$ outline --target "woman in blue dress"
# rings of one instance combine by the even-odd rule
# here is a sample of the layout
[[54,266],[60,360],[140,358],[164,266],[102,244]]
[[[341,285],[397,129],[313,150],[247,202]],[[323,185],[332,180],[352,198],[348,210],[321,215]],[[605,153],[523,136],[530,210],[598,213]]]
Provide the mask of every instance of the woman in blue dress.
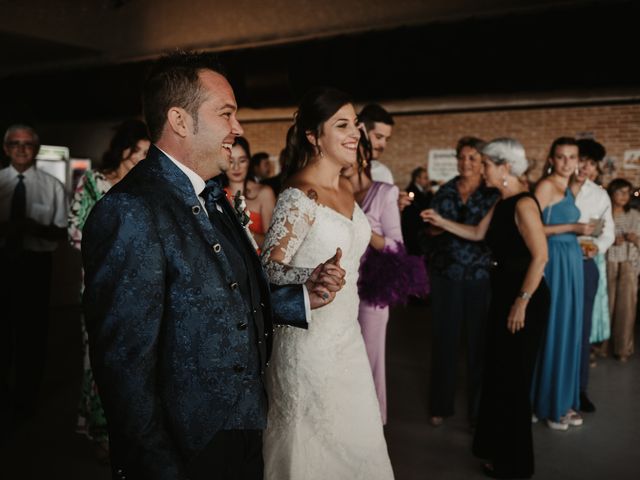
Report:
[[567,430],[569,426],[579,426],[584,422],[579,413],[580,369],[583,310],[583,264],[582,253],[576,235],[589,235],[594,228],[590,225],[577,223],[581,213],[575,204],[573,195],[568,187],[570,178],[577,171],[579,152],[576,140],[569,137],[562,137],[555,140],[550,149],[547,176],[540,181],[535,190],[535,195],[543,211],[543,220],[548,241],[549,261],[545,269],[545,277],[551,292],[551,301],[546,335],[541,348],[532,388],[533,412],[538,418],[546,420],[549,427],[555,430]]

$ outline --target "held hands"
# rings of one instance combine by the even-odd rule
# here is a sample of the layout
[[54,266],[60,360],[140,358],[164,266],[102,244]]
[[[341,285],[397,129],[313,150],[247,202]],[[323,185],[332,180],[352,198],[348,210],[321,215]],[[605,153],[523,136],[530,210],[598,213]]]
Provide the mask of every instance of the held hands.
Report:
[[525,322],[525,313],[526,309],[527,301],[520,298],[517,298],[510,310],[509,315],[507,321],[507,329],[513,334],[524,328]]
[[333,301],[337,292],[346,284],[345,276],[346,272],[340,265],[340,260],[342,256],[342,251],[337,247],[335,255],[323,263],[319,264],[312,273],[305,284],[309,295],[311,309],[319,308]]

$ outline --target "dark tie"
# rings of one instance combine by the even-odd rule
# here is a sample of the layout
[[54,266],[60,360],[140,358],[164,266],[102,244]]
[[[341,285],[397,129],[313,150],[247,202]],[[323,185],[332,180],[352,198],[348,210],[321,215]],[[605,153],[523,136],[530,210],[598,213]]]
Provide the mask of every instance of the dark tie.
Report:
[[236,242],[241,239],[238,237],[238,233],[229,214],[233,214],[224,190],[215,179],[207,181],[205,188],[201,194],[205,201],[205,205],[211,221],[214,226],[222,227],[226,236]]
[[13,227],[7,238],[7,248],[16,251],[21,251],[23,244],[23,238],[24,234],[23,229],[23,224],[26,217],[26,190],[24,182],[24,175],[20,174],[18,176],[18,182],[13,192],[10,214],[10,223]]

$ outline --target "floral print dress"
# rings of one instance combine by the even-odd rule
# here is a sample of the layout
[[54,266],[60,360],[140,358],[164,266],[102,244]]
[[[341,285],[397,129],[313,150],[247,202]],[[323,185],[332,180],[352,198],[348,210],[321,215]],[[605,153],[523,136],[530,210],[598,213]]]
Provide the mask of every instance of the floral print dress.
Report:
[[[97,442],[103,444],[108,442],[107,424],[102,405],[93,376],[90,364],[88,341],[87,333],[83,316],[81,322],[83,349],[83,372],[81,396],[78,408],[76,431]],[[112,185],[103,173],[89,169],[81,178],[75,191],[70,210],[68,221],[68,234],[71,245],[79,251],[81,247],[82,232],[85,222],[94,205],[102,198]]]

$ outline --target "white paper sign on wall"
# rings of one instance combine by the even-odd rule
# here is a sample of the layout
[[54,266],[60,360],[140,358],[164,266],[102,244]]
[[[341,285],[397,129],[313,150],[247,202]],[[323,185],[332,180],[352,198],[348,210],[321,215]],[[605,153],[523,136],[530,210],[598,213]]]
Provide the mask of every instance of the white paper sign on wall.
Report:
[[458,175],[456,152],[455,149],[431,149],[428,154],[428,175],[431,180],[445,182]]
[[624,153],[624,157],[623,169],[640,169],[640,150],[626,150]]

